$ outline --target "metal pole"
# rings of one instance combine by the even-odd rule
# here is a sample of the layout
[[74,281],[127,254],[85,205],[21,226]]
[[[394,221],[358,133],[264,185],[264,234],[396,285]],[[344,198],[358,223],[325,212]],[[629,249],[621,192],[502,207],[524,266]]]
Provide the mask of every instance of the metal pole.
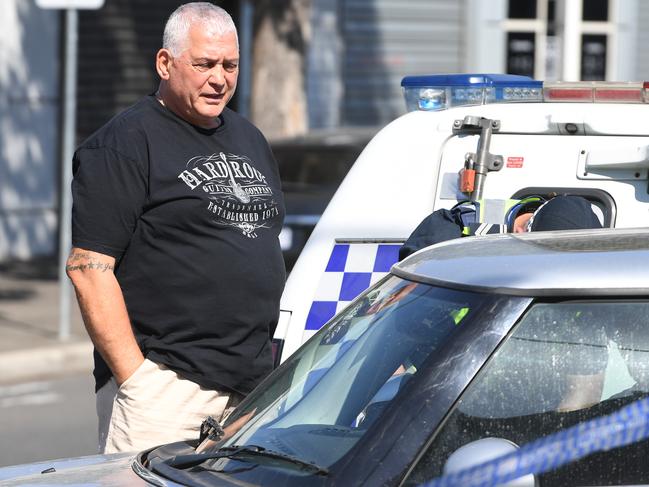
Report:
[[475,188],[470,199],[474,201],[482,199],[485,181],[489,170],[488,163],[490,159],[490,155],[489,151],[492,133],[492,120],[488,119],[482,119],[479,124],[481,131],[476,152],[476,159],[474,167],[475,171]]
[[563,70],[561,79],[565,81],[579,81],[581,69],[581,36],[582,0],[564,0],[563,23],[563,30],[562,34],[563,40]]
[[71,245],[71,212],[72,204],[71,193],[72,171],[72,159],[74,150],[76,130],[76,106],[78,13],[76,9],[67,9],[65,27],[65,62],[63,100],[63,120],[61,178],[61,190],[59,220],[59,285],[60,291],[58,340],[64,341],[70,339],[70,320],[71,286],[67,277],[65,268],[68,255]]
[[240,58],[240,73],[238,85],[239,93],[239,97],[237,110],[240,115],[249,118],[250,114],[251,83],[252,73],[252,42],[253,20],[254,8],[251,0],[242,0],[240,4],[240,24],[239,28]]

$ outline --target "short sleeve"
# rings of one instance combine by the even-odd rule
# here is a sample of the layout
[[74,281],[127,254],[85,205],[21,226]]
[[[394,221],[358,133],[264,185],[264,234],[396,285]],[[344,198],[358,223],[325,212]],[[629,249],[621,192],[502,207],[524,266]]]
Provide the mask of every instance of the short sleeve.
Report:
[[110,148],[81,148],[74,154],[72,192],[73,199],[72,218],[72,245],[78,247],[112,256],[119,259],[130,242],[147,197],[146,177],[139,163]]

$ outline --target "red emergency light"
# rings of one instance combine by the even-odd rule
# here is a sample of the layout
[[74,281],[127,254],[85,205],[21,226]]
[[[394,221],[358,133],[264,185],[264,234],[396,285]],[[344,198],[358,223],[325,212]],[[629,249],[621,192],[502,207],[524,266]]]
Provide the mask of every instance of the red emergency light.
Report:
[[647,103],[649,100],[649,82],[545,82],[543,86],[544,101],[551,102],[587,102],[620,103]]

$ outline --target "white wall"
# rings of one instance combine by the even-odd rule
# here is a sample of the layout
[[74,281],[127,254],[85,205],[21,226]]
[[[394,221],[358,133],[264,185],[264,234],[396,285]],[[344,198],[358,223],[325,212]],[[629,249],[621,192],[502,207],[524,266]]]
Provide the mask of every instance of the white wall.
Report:
[[59,83],[59,19],[57,11],[39,9],[32,0],[2,0],[2,14],[0,18],[0,262],[12,259],[28,259],[35,256],[53,254],[56,249],[56,214],[58,183]]
[[640,27],[639,22],[640,18],[638,14],[639,3],[644,4],[644,10],[649,14],[649,3],[645,1],[641,2],[637,0],[616,0],[613,4],[615,10],[612,16],[616,24],[616,37],[614,58],[615,68],[615,79],[610,81],[622,80],[620,81],[635,81],[643,79],[639,77],[638,60],[636,53],[637,47],[643,45],[638,43],[638,30],[645,30],[646,24]]
[[646,45],[649,45],[649,31],[646,27],[649,23],[649,3],[645,0],[633,0],[637,10],[634,12],[636,24],[635,32],[637,33],[635,40],[635,44],[631,46],[634,50],[626,52],[626,55],[634,59],[635,63],[634,70],[634,79],[641,80],[649,80],[649,50]]
[[507,15],[507,0],[465,0],[465,28],[466,50],[464,71],[479,73],[504,73],[506,68],[506,36],[502,28],[502,24]]

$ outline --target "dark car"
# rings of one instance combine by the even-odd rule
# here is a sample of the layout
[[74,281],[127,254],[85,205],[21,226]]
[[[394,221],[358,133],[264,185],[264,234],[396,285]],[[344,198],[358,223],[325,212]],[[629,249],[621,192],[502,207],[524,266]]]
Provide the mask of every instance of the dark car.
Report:
[[[548,232],[457,239],[425,249],[394,266],[390,274],[337,315],[247,397],[224,423],[229,438],[214,443],[209,440],[174,443],[138,453],[132,464],[131,480],[161,485],[349,485],[390,486],[423,484],[448,472],[459,455],[464,466],[482,455],[466,445],[507,444],[514,450],[536,440],[609,415],[649,396],[649,230],[601,230]],[[619,448],[607,448],[545,473],[531,474],[523,485],[560,486],[649,485],[649,444],[644,439]],[[109,479],[90,467],[65,470],[65,464],[49,463],[31,467],[31,473],[51,465],[57,472],[16,478],[10,485],[61,485],[73,478],[76,485],[108,485]],[[112,484],[127,485],[121,477],[129,459],[114,459]]]
[[286,207],[285,223],[280,238],[287,270],[291,269],[312,231],[333,195],[360,153],[379,128],[350,127],[336,130],[317,130],[302,136],[272,140],[271,146],[278,163]]

